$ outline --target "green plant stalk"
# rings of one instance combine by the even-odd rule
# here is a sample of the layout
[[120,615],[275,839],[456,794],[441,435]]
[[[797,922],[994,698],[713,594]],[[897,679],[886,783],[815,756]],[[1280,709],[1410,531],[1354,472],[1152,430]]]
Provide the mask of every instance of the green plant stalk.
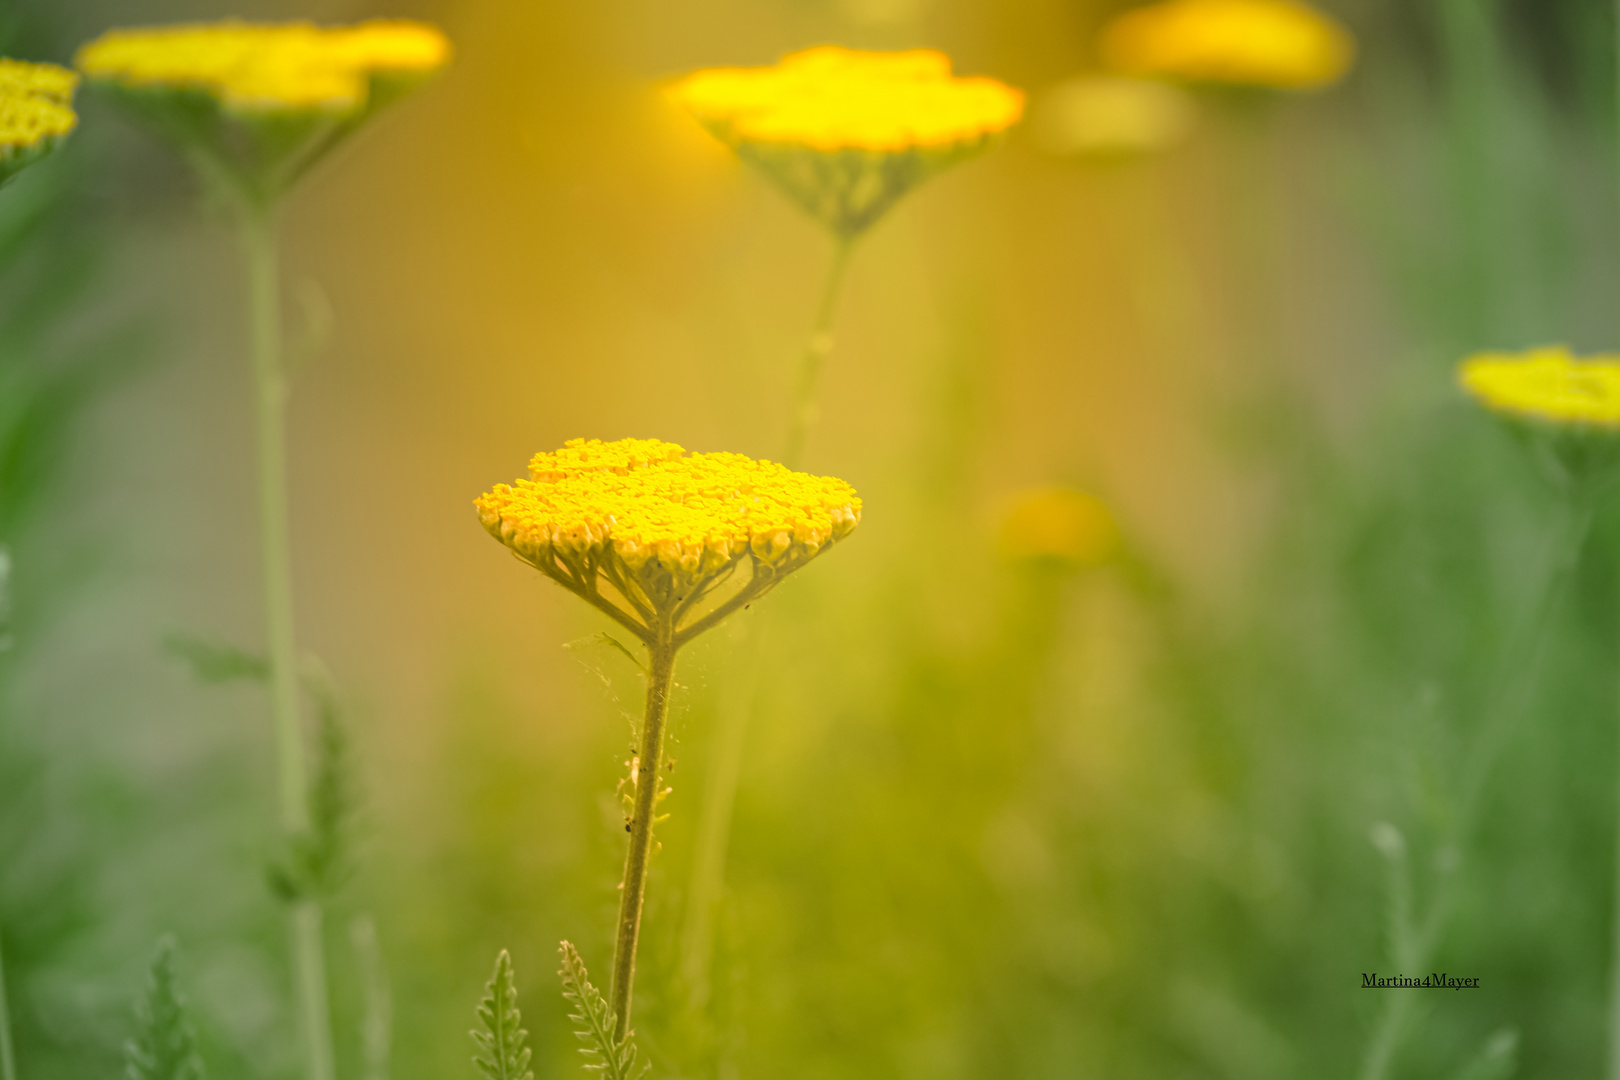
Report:
[[[289,390],[282,353],[280,273],[274,210],[269,204],[243,203],[242,236],[248,270],[252,356],[256,390],[261,544],[270,687],[279,773],[280,817],[287,836],[297,838],[310,827],[294,623],[289,540],[285,416]],[[303,898],[293,903],[289,914],[295,994],[305,1042],[307,1080],[334,1080],[331,1026],[327,995],[320,901]]]
[[3,951],[0,951],[0,1080],[17,1080],[17,1075],[13,1042],[6,991]]
[[722,700],[715,740],[715,754],[704,790],[687,902],[687,917],[681,944],[681,972],[691,1009],[699,1011],[707,1005],[717,903],[724,879],[733,814],[740,781],[748,730],[756,704],[764,624],[756,619],[752,624],[744,623],[748,637],[741,642],[733,669],[738,673],[729,693]]
[[[692,1007],[701,1008],[707,1001],[716,904],[724,882],[731,827],[747,738],[755,703],[755,690],[762,649],[762,627],[756,627],[741,648],[740,668],[744,673],[744,687],[724,702],[716,735],[714,763],[706,780],[688,892],[688,911],[681,944],[681,970]],[[819,413],[817,395],[821,374],[835,345],[834,324],[857,236],[838,236],[798,371],[792,415],[782,463],[798,469]]]
[[630,837],[621,889],[621,895],[610,1002],[615,1018],[615,1041],[623,1040],[628,1032],[636,956],[656,811],[664,737],[676,650],[672,625],[661,623],[647,645],[649,654],[646,706],[639,753],[635,766],[634,815],[628,827]]
[[[1405,944],[1397,942],[1396,959],[1402,970],[1420,972],[1426,968],[1444,935],[1455,901],[1455,891],[1460,877],[1460,852],[1472,831],[1489,776],[1502,747],[1523,714],[1539,676],[1549,626],[1590,529],[1593,509],[1590,490],[1578,484],[1560,498],[1556,521],[1551,530],[1545,567],[1535,599],[1508,639],[1507,658],[1524,657],[1524,663],[1504,663],[1499,669],[1505,676],[1488,699],[1493,703],[1465,773],[1453,833],[1458,860],[1442,868],[1442,877],[1421,928],[1413,928]],[[1358,1074],[1360,1080],[1387,1080],[1415,997],[1411,994],[1392,993],[1388,996]],[[1402,909],[1410,910],[1410,884],[1400,882]]]
[[799,468],[811,431],[819,416],[817,393],[822,370],[834,347],[834,326],[838,304],[855,242],[854,237],[840,236],[835,239],[833,256],[826,276],[812,329],[800,361],[790,430],[782,460],[789,468]]

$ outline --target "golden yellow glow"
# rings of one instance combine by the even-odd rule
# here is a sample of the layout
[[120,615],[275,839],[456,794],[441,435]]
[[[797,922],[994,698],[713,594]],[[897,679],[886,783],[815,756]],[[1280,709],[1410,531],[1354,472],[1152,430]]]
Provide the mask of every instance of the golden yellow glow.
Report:
[[79,78],[68,70],[49,64],[30,63],[0,58],[0,178],[8,175],[51,147],[75,128],[78,120],[70,102]]
[[214,23],[114,30],[85,45],[76,56],[76,65],[87,77],[129,88],[197,91],[216,98],[227,111],[245,114],[300,112],[355,112],[367,106],[372,78],[392,76],[423,77],[446,65],[451,54],[447,38],[434,26],[408,21],[372,21],[348,27],[321,27],[305,22],[258,24],[231,20]]
[[1565,425],[1575,425],[1620,430],[1620,355],[1603,355],[1577,359],[1566,347],[1542,347],[1518,354],[1482,353],[1466,359],[1459,368],[1459,383],[1486,407],[1500,413]]
[[1011,127],[1022,115],[1024,94],[989,77],[952,77],[950,59],[938,51],[874,52],[824,46],[793,53],[771,67],[706,69],[693,73],[676,83],[670,93],[725,141],[735,144],[747,141],[796,144],[820,151],[853,149],[898,152],[919,148],[937,148],[978,141]]
[[1061,156],[1090,157],[1115,157],[1141,155],[1170,149],[1187,139],[1196,117],[1192,95],[1176,86],[1161,81],[1122,77],[1088,76],[1071,79],[1052,87],[1037,103],[1033,127],[1040,144],[1049,152]]
[[1118,529],[1107,507],[1095,497],[1070,488],[1050,487],[1027,491],[1015,501],[1002,523],[1001,546],[1004,553],[1012,558],[1048,558],[1083,566],[1099,565],[1112,557],[1119,545]]
[[841,480],[795,472],[784,466],[732,453],[687,454],[680,446],[655,440],[602,441],[574,439],[561,450],[537,454],[530,464],[531,479],[499,485],[475,501],[480,520],[489,532],[525,560],[576,591],[594,593],[597,573],[630,601],[663,618],[707,591],[745,560],[752,560],[755,580],[776,580],[810,560],[856,528],[862,505],[852,486]]
[[1102,55],[1111,68],[1124,74],[1290,89],[1318,88],[1337,81],[1349,70],[1355,55],[1355,42],[1347,30],[1326,15],[1297,0],[1164,0],[1121,13],[1104,28],[1101,44]]

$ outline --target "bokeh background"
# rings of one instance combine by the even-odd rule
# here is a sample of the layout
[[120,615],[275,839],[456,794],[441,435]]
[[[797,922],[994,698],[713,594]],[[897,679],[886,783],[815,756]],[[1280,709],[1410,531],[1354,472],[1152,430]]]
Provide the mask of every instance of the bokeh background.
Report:
[[[682,656],[669,810],[651,886],[635,1024],[662,1077],[1274,1078],[1357,1075],[1386,998],[1359,988],[1363,971],[1391,972],[1391,863],[1368,838],[1379,822],[1405,837],[1420,912],[1449,864],[1460,771],[1502,670],[1525,670],[1534,690],[1456,865],[1463,884],[1433,965],[1484,985],[1416,1003],[1392,1076],[1508,1076],[1500,1032],[1517,1032],[1519,1076],[1593,1076],[1605,1058],[1620,715],[1620,519],[1604,506],[1536,664],[1509,640],[1533,593],[1554,497],[1524,453],[1453,387],[1453,364],[1474,348],[1620,346],[1620,221],[1613,11],[1600,0],[1337,0],[1362,49],[1354,74],[1323,93],[1203,95],[1191,139],[1157,156],[1099,162],[1054,157],[1026,125],[993,154],[929,182],[871,234],[855,261],[807,466],[852,481],[867,503],[861,530],[737,624],[768,623],[759,650],[728,628]],[[830,251],[825,235],[661,98],[659,82],[701,65],[763,63],[808,44],[934,48],[1032,94],[1095,67],[1102,0],[405,0],[385,10],[362,0],[12,0],[0,21],[7,55],[59,61],[107,26],[232,15],[341,21],[388,13],[438,21],[457,43],[454,69],[321,167],[285,214],[293,337],[309,343],[291,412],[294,555],[301,637],[343,688],[365,791],[360,868],[329,919],[342,1074],[361,1076],[363,1000],[350,926],[374,924],[392,1000],[390,1072],[399,1079],[473,1077],[466,1028],[497,949],[512,950],[541,1080],[580,1068],[552,971],[567,936],[605,981],[624,830],[615,796],[641,691],[636,669],[590,639],[602,621],[489,542],[470,500],[569,437],[652,437],[769,457],[781,452],[793,369]],[[212,1076],[286,1078],[297,1066],[280,912],[263,879],[276,840],[268,706],[255,685],[202,686],[162,642],[178,633],[257,649],[260,635],[243,285],[229,223],[168,151],[88,92],[79,135],[0,202],[0,531],[11,552],[9,642],[0,673],[0,914],[22,1073],[33,1080],[115,1075],[153,940],[171,931]],[[709,1006],[687,1011],[676,967],[695,817],[727,686],[763,687],[746,754]],[[996,543],[1002,517],[1021,490],[1057,482],[1103,497],[1127,537],[1119,559],[1088,569],[1010,560]]]

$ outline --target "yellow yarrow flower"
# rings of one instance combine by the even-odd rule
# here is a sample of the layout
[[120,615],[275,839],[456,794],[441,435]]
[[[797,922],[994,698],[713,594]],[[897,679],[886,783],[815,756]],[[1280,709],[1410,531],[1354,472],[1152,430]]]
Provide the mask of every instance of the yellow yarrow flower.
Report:
[[373,78],[391,76],[426,76],[448,63],[450,48],[446,37],[434,27],[414,22],[380,20],[349,27],[319,27],[311,23],[257,24],[233,21],[111,31],[80,49],[75,64],[92,80],[118,83],[124,87],[197,91],[217,99],[228,112],[241,113],[351,112],[366,106]]
[[80,48],[74,63],[94,85],[119,97],[186,149],[203,153],[209,165],[224,167],[226,177],[260,199],[273,199],[370,115],[448,64],[452,48],[443,33],[431,25],[401,20],[377,20],[346,27],[322,27],[306,22],[270,24],[229,21],[113,30]]
[[1196,112],[1191,94],[1176,86],[1156,80],[1101,76],[1083,76],[1054,85],[1038,102],[1034,119],[1035,135],[1044,149],[1058,156],[1092,158],[1129,158],[1168,150],[1183,142],[1192,131]]
[[1535,348],[1519,354],[1481,353],[1466,359],[1458,368],[1458,383],[1486,408],[1508,420],[1552,468],[1554,478],[1561,483],[1582,483],[1607,475],[1620,458],[1620,355],[1601,355],[1577,359],[1566,346]]
[[823,45],[792,54],[770,67],[705,69],[691,74],[672,85],[670,95],[713,133],[834,232],[845,237],[862,233],[912,187],[948,166],[981,153],[1022,117],[1024,94],[991,78],[952,76],[950,59],[938,51],[873,52]]
[[1355,40],[1345,28],[1321,12],[1295,0],[1164,0],[1121,13],[1104,28],[1100,45],[1104,59],[1112,69],[1130,75],[1285,89],[1311,89],[1337,82],[1349,69],[1355,56]]
[[50,64],[32,63],[0,58],[0,184],[9,179],[26,166],[48,153],[77,126],[77,116],[70,103],[79,78],[70,71]]
[[1520,354],[1482,353],[1465,360],[1459,370],[1459,383],[1487,408],[1510,416],[1553,424],[1586,427],[1620,434],[1620,355],[1604,355],[1577,359],[1567,347],[1543,347]]
[[1086,493],[1065,487],[1049,487],[1032,490],[1019,496],[1002,521],[1001,546],[1004,554],[1017,559],[1047,559],[1081,567],[1099,565],[1109,560],[1119,548],[1119,533],[1114,518],[1102,501]]
[[[499,485],[475,501],[484,527],[523,560],[599,607],[647,641],[660,635],[677,644],[709,628],[733,610],[759,596],[852,531],[859,521],[862,503],[851,486],[841,480],[795,472],[779,464],[730,453],[689,454],[680,446],[655,440],[603,441],[574,439],[561,450],[537,454],[530,464],[530,479]],[[751,579],[719,607],[699,616],[700,605],[745,562]],[[601,592],[604,582],[625,602],[617,604]]]

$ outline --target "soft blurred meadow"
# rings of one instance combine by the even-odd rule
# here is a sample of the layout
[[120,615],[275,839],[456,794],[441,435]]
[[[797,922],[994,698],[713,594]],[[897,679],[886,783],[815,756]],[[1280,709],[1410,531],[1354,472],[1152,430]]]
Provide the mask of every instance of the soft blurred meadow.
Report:
[[[1104,0],[400,0],[11,0],[0,20],[5,55],[62,62],[105,27],[199,18],[428,18],[456,42],[454,67],[322,165],[286,208],[290,334],[301,357],[291,414],[293,554],[302,644],[322,658],[345,700],[364,795],[357,870],[327,920],[341,1077],[473,1078],[467,1029],[496,951],[511,949],[540,1079],[579,1074],[554,971],[560,937],[606,973],[625,829],[616,795],[642,690],[637,669],[593,638],[605,622],[490,542],[470,501],[568,437],[650,437],[774,458],[789,419],[792,372],[832,248],[823,232],[661,97],[660,84],[698,66],[765,63],[802,46],[930,47],[1031,93],[1031,118],[992,154],[929,181],[872,232],[855,259],[805,468],[850,480],[866,502],[861,529],[751,612],[681,655],[670,783],[643,940],[635,1026],[660,1078],[1274,1078],[1359,1076],[1390,997],[1361,989],[1362,972],[1400,972],[1401,902],[1453,897],[1428,970],[1481,978],[1482,990],[1412,997],[1389,1077],[1592,1077],[1606,1060],[1620,714],[1620,517],[1611,491],[1538,651],[1514,633],[1534,598],[1556,500],[1527,454],[1455,388],[1453,365],[1471,350],[1564,342],[1585,351],[1620,348],[1620,185],[1614,11],[1602,0],[1322,0],[1361,43],[1354,73],[1320,93],[1200,92],[1186,141],[1151,154],[1078,159],[1058,154],[1045,103],[1063,81],[1096,69]],[[269,707],[252,683],[200,684],[165,639],[261,646],[243,285],[231,229],[176,158],[93,92],[80,92],[81,130],[0,200],[0,538],[10,551],[8,649],[0,659],[0,925],[22,1078],[115,1076],[154,940],[171,932],[210,1076],[282,1078],[298,1069],[280,912],[263,879],[276,843]],[[678,971],[694,833],[718,715],[756,686],[707,1002],[692,1007]],[[1056,483],[1101,497],[1120,524],[1121,549],[1099,567],[1011,557],[999,536],[1019,493]],[[1476,828],[1456,842],[1462,768],[1506,672],[1526,672],[1529,704],[1489,775]]]

